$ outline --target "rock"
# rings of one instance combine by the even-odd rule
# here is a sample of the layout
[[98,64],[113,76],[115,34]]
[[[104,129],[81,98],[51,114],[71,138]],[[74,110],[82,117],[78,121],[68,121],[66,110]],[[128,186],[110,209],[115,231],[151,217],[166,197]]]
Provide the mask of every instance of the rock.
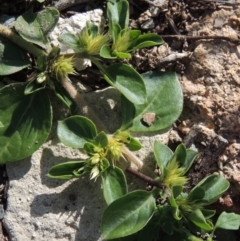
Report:
[[146,21],[141,24],[141,28],[144,29],[153,29],[155,26],[153,19],[150,19]]
[[161,11],[158,7],[151,6],[149,10],[151,14],[152,17],[158,17]]

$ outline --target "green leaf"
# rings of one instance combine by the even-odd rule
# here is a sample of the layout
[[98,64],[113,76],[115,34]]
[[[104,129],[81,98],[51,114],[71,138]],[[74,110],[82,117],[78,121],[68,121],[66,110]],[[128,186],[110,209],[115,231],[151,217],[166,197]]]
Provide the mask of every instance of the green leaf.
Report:
[[55,46],[53,46],[50,51],[50,52],[46,58],[48,60],[46,61],[55,60],[55,58],[59,57],[60,53],[60,48]]
[[179,163],[179,167],[183,167],[181,166],[184,165],[186,159],[187,153],[186,148],[184,144],[179,144],[176,149],[172,158],[172,160],[174,159]]
[[111,166],[109,166],[105,171],[101,173],[103,189],[103,192],[105,200],[108,205],[114,201],[120,198],[126,194],[127,192],[127,185],[125,176],[123,172],[120,168]]
[[157,211],[156,210],[154,214],[148,223],[144,226],[142,230],[141,229],[138,235],[137,241],[151,241],[157,239],[159,236],[160,226],[159,221],[160,217],[159,216],[159,212]]
[[195,225],[205,230],[209,231],[213,229],[213,225],[210,221],[206,220],[200,209],[196,209],[196,210],[187,215],[187,218],[192,221]]
[[60,140],[63,144],[70,147],[79,148],[83,148],[84,144],[88,141],[92,140],[96,137],[97,133],[96,127],[92,121],[85,117],[81,116],[72,116],[62,121],[58,121],[57,133]]
[[185,230],[180,230],[182,231],[177,232],[179,231],[174,231],[172,235],[171,236],[167,235],[163,235],[163,237],[161,237],[161,241],[204,241],[203,239],[199,238],[194,235],[193,235],[189,232]]
[[51,130],[52,118],[52,114],[50,102],[47,93],[44,91],[39,91],[31,95],[23,95],[26,84],[12,84],[0,89],[0,122],[2,122],[3,126],[0,130],[0,163],[5,163],[22,159],[28,157],[40,147],[46,140]]
[[27,55],[26,51],[25,51],[14,44],[10,41],[4,38],[0,37],[0,76],[3,75],[9,75],[19,71],[29,66],[30,64],[29,58]]
[[172,189],[172,193],[174,198],[176,198],[182,193],[183,187],[184,186],[173,186]]
[[165,145],[159,142],[155,141],[154,144],[154,155],[158,166],[161,172],[161,176],[163,179],[164,175],[164,169],[171,158],[172,158],[173,154],[172,150]]
[[128,2],[124,0],[120,0],[120,1],[113,3],[108,2],[107,5],[107,14],[109,21],[109,28],[113,38],[115,40],[117,36],[115,35],[114,26],[116,24],[118,24],[120,26],[121,30],[126,29],[128,28],[129,22],[129,6]]
[[130,101],[133,103],[137,104],[141,104],[145,103],[146,99],[146,90],[145,85],[142,78],[140,74],[128,65],[120,63],[116,63],[116,64],[111,65],[107,68],[102,69],[104,72],[104,77],[110,85],[114,86],[117,89]]
[[88,30],[93,37],[95,37],[99,34],[99,30],[98,26],[89,21],[87,21],[86,26]]
[[142,147],[141,143],[133,137],[131,135],[129,138],[129,142],[125,144],[128,148],[130,151],[136,151],[141,149]]
[[[78,178],[86,174],[83,169],[85,162],[84,160],[80,160],[76,161],[71,161],[55,165],[56,166],[51,167],[50,171],[49,169],[48,177],[52,178],[61,179],[66,179]],[[74,171],[77,171],[82,168],[82,171],[77,174],[79,175],[74,174]]]
[[219,228],[223,229],[234,230],[238,230],[240,226],[240,216],[239,214],[231,213],[222,212],[220,216],[219,216],[217,221],[215,225],[215,229]]
[[101,131],[103,132],[98,133],[98,135],[94,138],[93,143],[98,146],[102,148],[105,148],[108,144],[108,138],[105,132]]
[[102,233],[103,239],[112,239],[127,236],[135,233],[140,230],[145,226],[152,216],[156,207],[155,200],[151,193],[146,191],[139,190],[127,194],[119,199],[116,200],[109,205],[105,211],[103,215],[102,222]]
[[[153,72],[148,72],[142,75],[146,87],[147,93],[147,100],[145,104],[139,105],[135,105],[133,104],[125,98],[122,98],[122,104],[123,122],[120,130],[126,130],[138,132],[144,132],[164,130],[177,120],[177,119],[181,113],[183,104],[183,96],[181,87],[179,82],[175,73],[171,72],[167,73],[163,73],[155,71]],[[152,121],[152,122],[147,123],[144,119],[146,115],[147,117],[150,113],[151,116],[155,116]]]
[[174,219],[171,213],[171,207],[167,204],[162,205],[164,206],[157,206],[157,210],[155,211],[154,215],[158,220],[155,221],[155,225],[159,225],[165,233],[169,234],[170,236],[173,233],[175,220]]
[[205,192],[205,194],[202,200],[206,206],[207,205],[210,204],[214,202],[228,189],[230,184],[229,183],[225,178],[219,175],[214,174],[209,176],[208,176],[198,183],[191,191],[192,193],[196,188],[201,187]]
[[215,215],[216,211],[215,210],[201,209],[202,214],[204,215],[205,219],[209,219]]
[[121,28],[119,24],[117,23],[116,23],[112,22],[114,23],[109,23],[109,29],[112,36],[111,35],[113,43],[115,43],[118,37],[121,33]]
[[46,84],[46,82],[40,83],[42,84],[40,84],[36,82],[38,81],[34,80],[30,82],[29,81],[24,91],[24,93],[25,95],[32,94],[37,91],[39,91],[45,88]]
[[107,59],[115,59],[118,57],[112,53],[112,51],[108,45],[104,45],[104,47],[103,45],[100,51],[100,56]]
[[139,37],[138,37],[136,42],[131,50],[132,51],[134,51],[138,49],[149,47],[162,44],[164,43],[163,39],[158,35],[157,34],[149,33],[147,34],[140,35]]
[[76,112],[77,108],[77,106],[76,102],[72,99],[70,95],[66,90],[59,82],[55,81],[54,84],[54,92],[57,97],[71,110],[71,114],[72,113]]
[[45,71],[47,67],[47,57],[43,55],[42,55],[38,57],[36,61],[37,61],[37,66],[38,70],[43,71]]
[[186,157],[185,162],[181,164],[181,167],[185,169],[183,173],[184,175],[187,172],[192,165],[194,161],[199,155],[199,153],[193,150],[189,149],[187,149]]
[[193,191],[192,189],[188,195],[187,199],[191,202],[197,201],[203,199],[205,195],[205,192],[203,188],[201,187],[196,187],[198,188],[194,188]]
[[[177,220],[181,220],[182,216],[180,212],[179,208],[174,197],[173,191],[172,194],[169,199],[169,202],[171,206],[171,209],[173,217]],[[176,190],[175,191],[175,195],[177,195]],[[179,188],[178,189],[179,191]]]
[[79,39],[76,35],[69,33],[65,33],[63,34],[58,37],[58,41],[62,43],[67,46],[71,47],[73,50],[78,51],[82,48],[80,47],[79,43]]
[[32,11],[29,11],[23,14],[22,16],[18,17],[16,21],[14,26],[16,30],[20,35],[21,37],[27,41],[31,42],[40,46],[43,48],[46,48],[46,44],[48,44],[48,39],[47,41],[46,35],[53,29],[57,22],[59,17],[59,13],[57,9],[53,8],[46,8],[42,11],[37,13],[33,13]]
[[131,54],[130,53],[120,52],[116,52],[117,57],[120,59],[130,59],[131,58]]
[[85,142],[83,147],[84,151],[87,155],[91,155],[96,152],[93,150],[96,148],[96,144],[95,146],[92,142]]

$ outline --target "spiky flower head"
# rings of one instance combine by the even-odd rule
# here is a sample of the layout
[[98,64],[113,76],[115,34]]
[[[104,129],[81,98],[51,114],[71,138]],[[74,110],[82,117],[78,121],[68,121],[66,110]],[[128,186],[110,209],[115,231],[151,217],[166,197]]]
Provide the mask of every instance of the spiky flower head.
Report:
[[56,58],[51,67],[51,70],[54,77],[56,77],[56,79],[60,80],[60,79],[68,77],[69,74],[73,74],[75,75],[77,74],[75,70],[74,71],[73,61],[73,57],[67,57],[61,56]]
[[113,137],[109,137],[108,139],[108,143],[107,152],[109,159],[110,159],[114,162],[119,160],[122,155],[123,151],[123,146],[124,144],[120,141]]
[[109,40],[109,38],[107,34],[97,33],[99,34],[91,34],[89,30],[86,28],[85,27],[79,35],[79,44],[82,49],[88,54],[91,55],[99,55],[102,46],[108,44]]
[[91,170],[90,175],[90,179],[92,179],[97,178],[103,169],[103,161],[105,158],[105,150],[103,148],[96,146],[95,145],[91,153],[87,153],[91,156],[90,157],[85,167],[86,169]]
[[130,32],[131,31],[127,30],[118,35],[117,39],[116,40],[114,44],[113,42],[112,49],[114,53],[119,52],[128,52],[129,48],[131,44],[131,39]]
[[129,139],[130,135],[128,131],[119,131],[114,134],[114,138],[119,141],[125,143],[129,143]]
[[189,201],[187,198],[179,198],[179,197],[175,199],[176,203],[179,207],[179,208],[183,214],[184,215],[189,214],[197,209],[202,209],[204,205],[202,204],[204,203],[198,203]]
[[166,167],[166,171],[164,177],[163,182],[167,187],[180,186],[184,186],[188,180],[188,178],[183,174],[184,172],[184,168],[180,168],[179,165],[178,161],[174,158],[175,159],[170,160],[167,165]]

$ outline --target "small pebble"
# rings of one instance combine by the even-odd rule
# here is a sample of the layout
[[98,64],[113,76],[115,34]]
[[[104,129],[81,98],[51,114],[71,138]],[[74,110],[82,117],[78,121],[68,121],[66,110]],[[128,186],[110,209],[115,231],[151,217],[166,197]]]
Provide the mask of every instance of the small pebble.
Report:
[[144,29],[153,29],[155,26],[153,19],[150,19],[141,24],[141,28]]

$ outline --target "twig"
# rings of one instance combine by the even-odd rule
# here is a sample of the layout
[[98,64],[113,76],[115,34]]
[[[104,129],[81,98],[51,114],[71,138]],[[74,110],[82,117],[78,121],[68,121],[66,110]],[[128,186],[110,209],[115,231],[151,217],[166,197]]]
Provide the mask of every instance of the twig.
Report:
[[125,146],[123,148],[123,156],[129,161],[133,163],[137,166],[137,168],[141,170],[143,167],[143,162],[136,156]]
[[235,44],[239,44],[240,43],[240,39],[233,39],[229,37],[223,36],[196,36],[180,35],[161,35],[161,37],[165,40],[177,39],[180,40],[199,40],[210,39],[217,40],[215,39],[221,40],[225,40],[231,42]]
[[131,168],[129,167],[125,170],[128,172],[140,179],[149,184],[152,186],[158,187],[159,188],[165,190],[166,187],[163,184],[156,181],[148,176],[144,175],[144,174],[134,170]]

